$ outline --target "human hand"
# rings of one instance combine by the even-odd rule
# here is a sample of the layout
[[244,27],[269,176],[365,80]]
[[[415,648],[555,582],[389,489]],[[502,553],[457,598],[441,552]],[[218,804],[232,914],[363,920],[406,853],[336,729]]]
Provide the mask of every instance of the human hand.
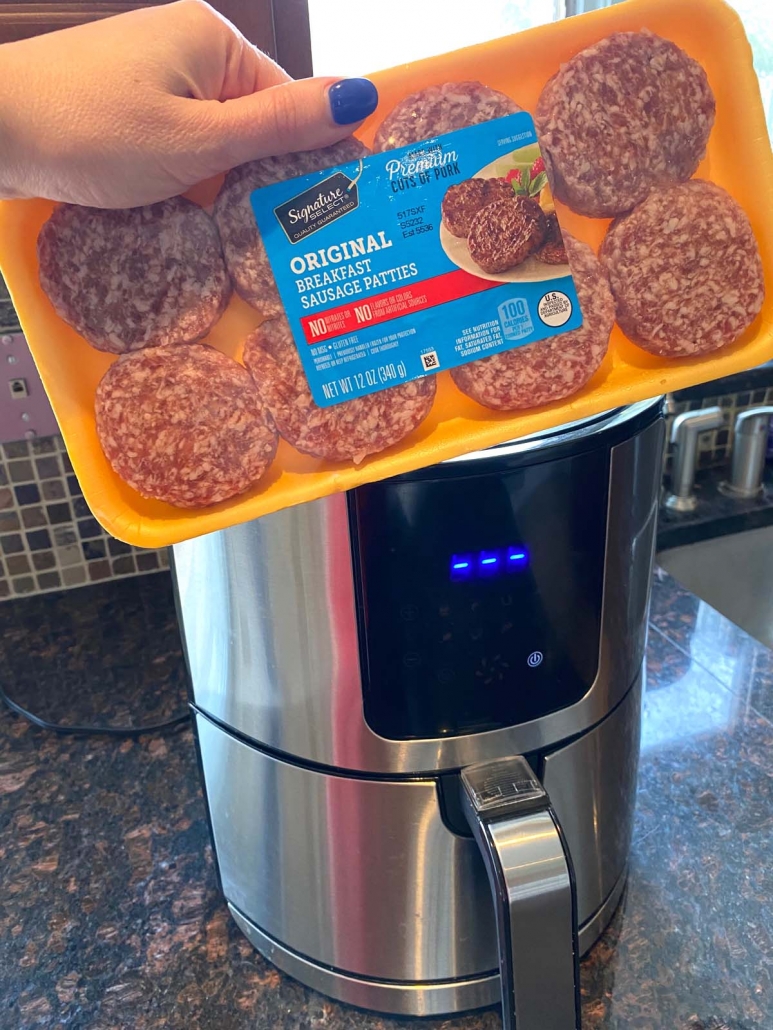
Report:
[[0,197],[39,197],[98,207],[135,207],[179,194],[197,182],[251,159],[330,145],[345,136],[376,108],[377,89],[367,80],[322,78],[291,81],[288,75],[202,0],[180,0],[171,4],[137,10],[92,23],[0,46]]

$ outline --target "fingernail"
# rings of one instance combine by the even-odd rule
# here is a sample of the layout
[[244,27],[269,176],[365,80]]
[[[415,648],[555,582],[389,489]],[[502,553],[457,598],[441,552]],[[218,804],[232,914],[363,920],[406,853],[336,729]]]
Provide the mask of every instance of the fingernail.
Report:
[[378,93],[374,84],[366,78],[348,78],[335,83],[328,91],[329,100],[333,119],[336,124],[345,125],[361,121],[369,116],[376,109],[378,102]]

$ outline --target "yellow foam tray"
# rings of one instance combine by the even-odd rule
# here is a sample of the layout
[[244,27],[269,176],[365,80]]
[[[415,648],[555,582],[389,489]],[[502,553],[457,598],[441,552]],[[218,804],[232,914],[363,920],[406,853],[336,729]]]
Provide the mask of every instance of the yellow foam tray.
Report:
[[[708,359],[666,361],[635,348],[615,326],[606,360],[586,387],[569,401],[516,415],[494,413],[477,405],[455,389],[447,372],[439,375],[437,398],[427,421],[403,443],[355,467],[302,456],[283,441],[267,478],[239,497],[205,510],[188,511],[142,497],[112,473],[98,443],[93,412],[95,388],[114,357],[94,350],[58,317],[38,284],[36,237],[55,205],[41,200],[0,202],[0,265],[87,501],[99,522],[114,536],[137,546],[161,547],[281,509],[610,409],[750,368],[773,357],[773,163],[751,51],[738,15],[721,0],[629,0],[622,4],[445,55],[373,74],[380,93],[380,108],[357,135],[370,144],[377,125],[404,96],[436,82],[476,79],[507,94],[532,113],[542,88],[561,63],[612,32],[647,28],[675,42],[703,65],[717,99],[717,113],[706,156],[696,174],[722,185],[747,211],[761,249],[768,295],[761,315],[737,343]],[[206,341],[238,359],[246,335],[261,318],[236,296]],[[558,205],[562,226],[597,249],[609,222],[584,218]],[[206,205],[214,198],[220,181],[211,181],[191,191],[191,198]]]

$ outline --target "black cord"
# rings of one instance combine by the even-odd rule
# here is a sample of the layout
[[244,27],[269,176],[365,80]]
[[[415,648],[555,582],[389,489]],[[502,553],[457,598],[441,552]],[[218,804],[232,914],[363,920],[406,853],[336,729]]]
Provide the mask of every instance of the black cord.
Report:
[[76,726],[64,725],[47,721],[29,711],[11,699],[0,684],[0,699],[12,711],[41,729],[54,732],[63,735],[106,736],[129,737],[164,731],[178,726],[190,719],[190,712],[186,712],[168,720],[158,723],[134,727],[120,727]]

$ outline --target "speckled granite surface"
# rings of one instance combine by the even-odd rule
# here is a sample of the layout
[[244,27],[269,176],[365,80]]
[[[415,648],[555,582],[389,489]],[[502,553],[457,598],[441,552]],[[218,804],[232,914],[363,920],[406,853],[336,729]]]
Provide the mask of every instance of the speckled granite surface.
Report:
[[[231,923],[217,890],[190,731],[130,741],[54,737],[0,711],[0,1030],[65,1027],[71,1030],[324,1030],[495,1030],[501,1023],[495,1010],[444,1020],[394,1020],[340,1006],[296,984],[257,956]],[[611,927],[583,965],[584,1030],[768,1030],[773,1026],[773,776],[773,661],[769,653],[661,574],[654,587],[639,797],[629,887]],[[184,679],[168,578],[158,575],[1,606],[0,647],[5,679],[17,700],[60,720],[150,721],[171,715],[184,700]]]

